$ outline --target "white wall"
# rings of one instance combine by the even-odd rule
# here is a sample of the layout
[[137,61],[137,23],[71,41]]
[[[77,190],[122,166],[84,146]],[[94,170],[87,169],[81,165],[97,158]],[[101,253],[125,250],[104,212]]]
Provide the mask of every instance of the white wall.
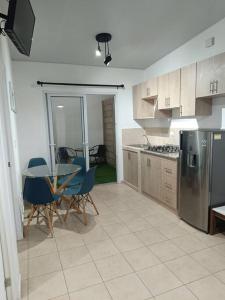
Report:
[[[144,79],[144,72],[140,70],[117,69],[102,67],[92,67],[57,64],[36,63],[26,62],[13,62],[13,69],[15,81],[15,93],[17,101],[18,132],[21,164],[21,170],[25,168],[29,159],[36,156],[44,156],[49,162],[48,136],[46,112],[46,105],[44,97],[44,92],[58,92],[65,93],[104,94],[116,94],[115,106],[116,120],[117,154],[118,178],[120,181],[122,178],[122,166],[121,133],[122,128],[140,127],[133,119],[132,92],[131,86]],[[89,88],[84,89],[71,87],[40,87],[36,85],[36,80],[63,82],[107,84],[125,84],[125,89]]]
[[[145,79],[146,79],[163,74],[179,68],[197,61],[199,61],[209,57],[220,53],[225,52],[225,18],[186,43],[182,46],[172,52],[155,63],[145,70]],[[166,121],[150,120],[138,122],[143,126],[148,127],[165,127],[163,126],[174,128],[194,128],[198,127],[205,128],[225,128],[225,118],[222,125],[222,111],[225,107],[225,97],[221,97],[213,100],[213,111],[212,116],[206,117],[201,117],[190,119],[174,119],[171,121]],[[211,37],[215,37],[215,45],[209,48],[205,48],[205,40]]]
[[[1,181],[0,198],[0,236],[4,262],[5,276],[11,278],[12,284],[8,292],[8,299],[20,300],[20,278],[18,260],[16,238],[16,229],[17,231],[18,237],[21,237],[22,229],[20,205],[21,201],[21,177],[19,163],[16,126],[16,117],[15,113],[11,111],[10,104],[10,95],[9,84],[13,87],[12,80],[11,63],[7,40],[5,37],[1,36],[0,39],[0,167],[0,177]],[[11,162],[11,168],[8,167],[8,162]]]
[[102,100],[104,96],[98,95],[88,95],[87,98],[87,108],[88,126],[88,130],[89,146],[91,147],[96,145],[103,144],[103,125],[102,104]]

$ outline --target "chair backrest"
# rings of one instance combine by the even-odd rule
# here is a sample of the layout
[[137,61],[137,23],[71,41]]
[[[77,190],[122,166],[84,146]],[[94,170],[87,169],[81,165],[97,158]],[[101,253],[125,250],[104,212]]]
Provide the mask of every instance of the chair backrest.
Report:
[[65,147],[59,147],[58,150],[58,154],[59,162],[62,163],[67,163],[69,159],[69,154],[68,156],[67,148]]
[[38,157],[39,158],[34,158],[30,159],[29,163],[28,164],[28,168],[34,167],[36,166],[47,165],[47,164],[44,158]]
[[24,200],[25,200],[35,205],[47,204],[53,202],[54,200],[53,196],[51,192],[50,187],[45,178],[26,178],[26,182],[24,187],[23,196]]
[[89,193],[92,189],[95,183],[95,179],[96,167],[93,167],[89,169],[86,174],[84,178],[84,180],[81,186],[81,188],[78,194],[81,195]]
[[104,145],[98,145],[98,149],[97,153],[99,157],[105,157],[106,151],[106,146]]
[[78,157],[74,158],[72,163],[75,165],[80,165],[82,169],[77,173],[80,174],[85,174],[86,172],[86,159],[83,157]]

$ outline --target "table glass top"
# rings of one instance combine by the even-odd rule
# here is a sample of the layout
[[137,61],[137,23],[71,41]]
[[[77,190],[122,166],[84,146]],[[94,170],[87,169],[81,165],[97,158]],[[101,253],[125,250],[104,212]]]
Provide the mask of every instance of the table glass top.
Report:
[[52,177],[59,176],[63,176],[72,174],[76,173],[81,170],[81,166],[80,165],[70,164],[56,164],[54,169],[53,170],[53,171],[50,170],[47,165],[36,166],[34,167],[28,168],[23,171],[23,175],[25,176],[34,178],[39,177],[45,177],[54,176]]

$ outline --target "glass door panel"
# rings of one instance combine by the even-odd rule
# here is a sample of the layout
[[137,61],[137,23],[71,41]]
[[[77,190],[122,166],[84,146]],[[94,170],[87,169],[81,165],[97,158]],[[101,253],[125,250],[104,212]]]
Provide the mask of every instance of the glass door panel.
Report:
[[83,97],[50,96],[47,98],[48,110],[49,128],[50,146],[51,162],[52,166],[57,162],[65,163],[70,162],[76,157],[79,156],[86,157],[86,165],[88,166],[88,156],[87,158],[88,140],[87,133],[85,129],[86,116],[86,99]]

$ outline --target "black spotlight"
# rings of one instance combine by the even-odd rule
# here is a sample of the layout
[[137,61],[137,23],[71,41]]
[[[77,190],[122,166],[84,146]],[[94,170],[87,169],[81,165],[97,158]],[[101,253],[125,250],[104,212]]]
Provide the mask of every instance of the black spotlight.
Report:
[[104,63],[107,67],[112,59],[111,54],[108,54],[105,59],[104,62]]
[[101,52],[100,43],[104,44],[105,56],[105,58],[104,63],[107,67],[112,60],[112,58],[109,49],[109,42],[110,42],[112,37],[111,34],[107,33],[101,33],[97,35],[96,36],[96,40],[98,44],[98,47],[96,51],[96,56],[100,56]]

